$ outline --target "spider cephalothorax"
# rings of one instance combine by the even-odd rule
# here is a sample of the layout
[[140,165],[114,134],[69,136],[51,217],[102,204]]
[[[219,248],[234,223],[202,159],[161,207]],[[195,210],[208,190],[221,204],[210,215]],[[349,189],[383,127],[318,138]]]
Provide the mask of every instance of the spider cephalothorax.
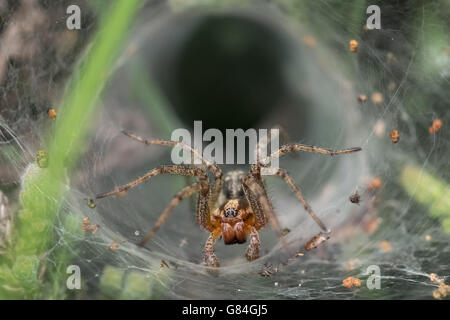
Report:
[[[265,183],[261,174],[261,169],[267,167],[271,161],[293,151],[302,151],[320,153],[330,155],[340,155],[360,151],[362,148],[351,148],[338,151],[300,144],[286,144],[267,157],[261,157],[260,151],[267,146],[267,141],[259,143],[255,151],[257,163],[252,165],[248,174],[241,171],[231,171],[224,178],[221,168],[202,157],[198,152],[189,146],[177,141],[157,140],[147,140],[126,132],[122,132],[127,136],[147,145],[154,144],[174,147],[178,146],[192,153],[202,161],[202,165],[193,166],[187,165],[165,165],[151,170],[137,179],[110,192],[96,196],[98,199],[113,195],[121,195],[130,189],[147,180],[157,175],[164,174],[172,174],[197,177],[198,181],[191,185],[186,187],[176,194],[169,205],[160,216],[152,230],[140,243],[143,246],[152,238],[176,206],[184,199],[198,192],[197,208],[196,212],[198,224],[210,233],[203,251],[205,264],[210,267],[218,267],[219,263],[214,251],[214,243],[221,236],[226,244],[240,244],[245,242],[250,238],[246,253],[247,260],[251,261],[258,258],[260,243],[258,231],[269,222],[282,241],[283,247],[287,251],[287,246],[282,237],[281,229],[266,191]],[[305,248],[309,250],[326,240],[330,231],[320,219],[315,214],[292,179],[284,169],[277,168],[269,173],[282,179],[289,185],[304,208],[323,231],[306,244]],[[210,182],[208,172],[214,174],[214,181]]]
[[221,232],[225,244],[233,244],[237,243],[241,244],[246,242],[248,234],[250,233],[251,223],[249,220],[252,218],[252,212],[246,200],[240,199],[229,200],[222,208],[217,208],[212,218],[214,224],[214,220],[220,223]]
[[249,204],[245,197],[245,194],[242,187],[242,180],[245,176],[244,171],[230,171],[225,177],[223,187],[218,199],[218,207],[213,213],[211,219],[212,224],[220,227],[223,239],[225,244],[233,244],[237,243],[241,244],[247,241],[248,234],[251,232],[251,228],[254,223],[254,218],[253,213]]

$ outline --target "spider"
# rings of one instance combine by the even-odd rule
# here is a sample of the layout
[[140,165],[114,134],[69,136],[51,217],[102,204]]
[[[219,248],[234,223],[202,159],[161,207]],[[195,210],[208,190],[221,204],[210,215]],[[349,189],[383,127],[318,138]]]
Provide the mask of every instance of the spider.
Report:
[[361,197],[359,193],[357,192],[359,191],[355,191],[355,193],[350,196],[349,199],[351,203],[359,204],[361,199]]
[[[361,151],[359,147],[345,149],[337,151],[303,144],[287,144],[282,146],[276,151],[264,158],[260,157],[260,151],[263,147],[267,147],[267,141],[260,141],[255,151],[257,162],[251,165],[250,171],[246,174],[242,171],[231,171],[224,176],[220,167],[206,159],[188,145],[178,141],[162,140],[148,140],[130,133],[121,131],[128,137],[146,145],[162,145],[172,147],[179,147],[199,158],[203,164],[197,165],[163,165],[153,169],[137,179],[106,193],[97,195],[95,198],[99,199],[115,195],[122,195],[129,190],[157,175],[170,174],[197,177],[196,182],[184,188],[175,195],[168,206],[159,217],[153,228],[143,239],[139,245],[144,246],[158,231],[169,215],[180,202],[193,194],[198,193],[196,216],[198,224],[210,233],[203,250],[203,256],[204,264],[208,267],[219,267],[219,261],[214,252],[214,244],[221,235],[226,245],[245,243],[250,237],[245,256],[249,262],[259,258],[260,252],[260,241],[258,231],[264,227],[269,221],[272,227],[280,238],[284,249],[288,252],[287,245],[283,239],[281,229],[266,191],[266,187],[261,172],[262,168],[268,167],[271,160],[281,157],[293,151],[302,151],[318,153],[329,155],[341,155]],[[319,233],[322,239],[331,232],[313,211],[300,190],[285,169],[277,168],[270,173],[284,180],[292,190],[307,212],[323,231]],[[209,182],[208,172],[212,173],[214,180]],[[313,241],[317,244],[323,241]],[[307,249],[311,249],[311,243]]]

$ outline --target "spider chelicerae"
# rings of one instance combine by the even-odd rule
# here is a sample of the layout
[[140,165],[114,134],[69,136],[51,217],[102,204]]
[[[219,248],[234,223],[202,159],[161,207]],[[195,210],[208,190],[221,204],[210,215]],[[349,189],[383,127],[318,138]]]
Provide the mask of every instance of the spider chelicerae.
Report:
[[[361,151],[359,147],[350,148],[336,151],[319,147],[293,143],[281,146],[278,150],[265,157],[261,157],[261,149],[266,148],[269,140],[260,141],[255,150],[256,158],[256,163],[251,165],[250,171],[246,174],[242,171],[231,171],[224,176],[220,167],[214,163],[206,159],[195,150],[188,145],[178,141],[162,140],[148,140],[122,130],[126,136],[146,145],[162,145],[172,147],[179,147],[199,158],[203,164],[197,165],[163,165],[149,171],[144,175],[125,185],[116,188],[112,191],[95,196],[99,199],[115,195],[120,195],[157,175],[168,174],[196,177],[196,182],[184,188],[175,195],[168,206],[159,217],[153,228],[143,239],[140,243],[142,247],[156,234],[169,215],[180,202],[193,194],[198,193],[196,216],[198,224],[210,233],[203,250],[204,260],[205,265],[209,267],[219,267],[219,262],[214,252],[214,243],[221,235],[226,245],[245,243],[250,236],[250,240],[245,255],[249,262],[259,258],[260,239],[258,233],[269,222],[281,240],[283,248],[289,253],[287,245],[283,238],[281,228],[268,196],[261,171],[274,159],[279,158],[293,151],[302,151],[318,153],[329,155],[341,155]],[[307,212],[322,230],[305,245],[305,250],[310,250],[327,239],[330,231],[314,212],[305,199],[301,191],[284,168],[274,168],[269,174],[279,177],[287,183]],[[210,182],[208,173],[212,173],[214,180]]]

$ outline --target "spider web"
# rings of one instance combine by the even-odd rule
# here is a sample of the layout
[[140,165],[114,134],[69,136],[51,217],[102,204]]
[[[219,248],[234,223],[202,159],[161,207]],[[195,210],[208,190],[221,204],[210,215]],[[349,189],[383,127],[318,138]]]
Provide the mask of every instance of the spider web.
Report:
[[[282,158],[280,166],[287,169],[316,213],[333,231],[330,239],[314,251],[304,251],[304,244],[320,230],[285,184],[273,177],[267,177],[269,193],[282,227],[291,229],[285,238],[294,254],[286,258],[274,232],[268,227],[260,232],[262,257],[250,264],[244,258],[245,246],[225,246],[218,240],[215,250],[222,266],[217,274],[211,276],[202,265],[202,250],[208,234],[195,223],[195,206],[188,199],[175,209],[155,237],[143,249],[136,245],[150,229],[172,198],[188,181],[178,176],[159,176],[128,192],[126,196],[98,200],[95,208],[88,207],[86,200],[127,182],[162,164],[171,164],[170,149],[159,146],[147,146],[131,141],[120,133],[123,128],[144,137],[168,139],[172,129],[191,126],[173,109],[170,98],[153,91],[153,81],[163,83],[176,66],[169,64],[174,55],[197,30],[210,11],[189,10],[177,1],[150,3],[142,13],[103,95],[101,111],[96,116],[85,154],[67,183],[69,192],[54,227],[58,240],[46,255],[50,264],[59,265],[51,254],[57,247],[66,247],[73,256],[70,263],[81,267],[83,288],[75,297],[141,298],[256,299],[387,299],[432,298],[432,293],[438,286],[429,279],[430,273],[436,273],[445,280],[449,274],[449,217],[432,215],[434,203],[444,203],[441,189],[435,199],[422,197],[430,182],[448,187],[449,164],[445,153],[449,148],[448,124],[450,120],[448,87],[450,72],[448,41],[441,37],[439,26],[446,26],[450,10],[447,4],[436,1],[413,3],[406,9],[381,2],[382,30],[363,30],[366,18],[364,2],[319,0],[312,2],[271,1],[271,6],[255,2],[253,6],[233,6],[224,11],[213,6],[209,10],[246,19],[274,30],[283,40],[287,54],[282,65],[288,93],[253,126],[257,129],[282,124],[292,141],[336,149],[361,145],[363,152],[336,157],[305,153]],[[31,77],[19,79],[23,66],[9,65],[1,86],[2,128],[1,157],[14,174],[2,175],[9,185],[33,170],[34,155],[45,143],[45,133],[51,125],[43,112],[46,105],[60,97],[64,81],[56,81],[54,75],[61,71],[44,62],[52,60],[51,52],[42,52],[40,61],[31,61]],[[96,233],[71,233],[64,226],[64,217],[69,213],[101,226]],[[369,290],[366,286],[370,265],[380,266],[381,289]],[[25,85],[13,117],[7,117],[10,93]],[[363,279],[361,288],[348,289],[342,286],[342,280],[350,276]],[[388,133],[395,129],[400,131],[400,142],[392,144]],[[438,132],[430,133],[429,128],[437,118],[444,124]],[[359,42],[358,53],[350,52],[347,45],[352,38]],[[359,204],[350,203],[349,198],[356,190],[362,196]],[[222,166],[225,172],[236,168],[248,170],[247,166]],[[381,181],[381,187],[370,187],[376,177]],[[16,12],[2,11],[5,21]],[[62,63],[61,69],[70,71],[71,63]],[[368,96],[365,102],[357,101],[360,94]],[[56,53],[59,62],[66,61],[60,53]],[[77,55],[75,50],[69,56],[73,62]],[[360,6],[357,16],[350,9]],[[40,110],[35,117],[28,110]],[[42,6],[42,14],[51,9]],[[307,19],[309,11],[315,17]],[[118,249],[109,248],[115,242]]]

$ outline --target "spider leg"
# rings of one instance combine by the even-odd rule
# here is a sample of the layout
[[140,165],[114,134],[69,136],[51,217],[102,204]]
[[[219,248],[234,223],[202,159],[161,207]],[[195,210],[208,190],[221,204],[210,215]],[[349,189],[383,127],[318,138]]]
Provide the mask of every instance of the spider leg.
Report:
[[[161,215],[160,219],[167,216],[180,201],[185,197],[189,196],[193,193],[199,191],[199,195],[197,205],[197,221],[201,226],[210,231],[213,229],[210,223],[209,206],[209,198],[210,192],[209,188],[208,177],[205,171],[198,167],[186,167],[178,165],[166,165],[149,171],[147,174],[123,186],[119,187],[112,191],[104,194],[97,195],[97,199],[103,198],[114,195],[120,194],[157,175],[162,174],[173,174],[182,175],[190,177],[198,176],[198,182],[184,189],[178,193],[172,201],[168,209]],[[165,219],[165,217],[161,222],[157,221],[155,233]],[[143,245],[154,235],[152,233],[149,238],[144,238]]]
[[220,194],[220,192],[223,186],[224,180],[222,173],[221,171],[219,175],[219,173],[216,173],[214,183],[213,187],[212,185],[211,194],[209,200],[209,207],[213,209],[211,210],[214,210],[217,202],[217,200]]
[[[195,211],[197,207],[196,199],[192,197],[191,197],[189,201],[189,203],[191,211],[195,212]],[[190,185],[194,183],[195,181],[192,176],[186,176],[184,177],[185,183],[185,185]]]
[[301,151],[317,153],[325,154],[329,156],[346,154],[360,151],[363,150],[359,147],[355,147],[341,150],[333,150],[314,146],[310,146],[302,144],[288,144],[282,146],[276,151],[262,161],[263,164],[267,164],[275,158],[279,158],[283,156],[288,153],[295,151]]
[[[99,199],[115,195],[122,194],[130,189],[134,188],[141,183],[155,176],[162,174],[171,174],[189,176],[198,176],[200,181],[207,181],[207,175],[205,171],[198,167],[187,167],[179,165],[163,165],[163,166],[153,169],[148,172],[144,175],[132,181],[125,185],[116,188],[112,191],[102,194],[97,195],[96,198]],[[204,185],[204,182],[201,184]]]
[[198,182],[184,188],[178,193],[174,197],[167,208],[163,212],[158,219],[153,228],[145,237],[140,243],[139,246],[144,246],[156,233],[176,206],[184,199],[201,190],[201,184],[202,183]]
[[221,233],[220,228],[218,228],[211,232],[206,242],[203,250],[204,258],[204,262],[206,266],[211,267],[219,267],[220,265],[218,260],[214,252],[214,244],[216,240],[220,235]]
[[132,139],[147,145],[161,145],[173,147],[177,146],[189,152],[201,160],[204,165],[214,174],[215,178],[214,182],[209,199],[209,207],[214,209],[214,207],[223,185],[223,174],[221,169],[215,163],[211,162],[203,157],[199,152],[188,145],[179,141],[163,140],[158,139],[152,140],[146,139],[125,131],[122,131],[123,134]]
[[[248,175],[242,179],[242,184],[243,190],[246,197],[255,216],[256,222],[255,226],[259,229],[266,225],[268,221],[266,214],[264,212],[264,206],[258,198],[258,195],[262,197],[265,192],[264,186],[259,185],[253,186],[256,184],[255,180],[252,175]],[[272,206],[271,206],[270,202],[266,201],[269,207],[269,211],[273,212]]]
[[252,227],[251,229],[250,238],[250,243],[248,247],[247,248],[245,255],[248,261],[252,261],[258,259],[259,257],[259,253],[260,241],[258,233],[256,229],[257,228]]
[[251,207],[256,219],[256,223],[255,227],[258,229],[262,227],[269,221],[272,227],[280,239],[282,244],[283,249],[289,256],[290,250],[282,234],[279,222],[274,212],[273,207],[269,199],[265,188],[260,176],[255,176],[252,170],[250,174],[243,178],[242,182],[245,195]]
[[194,155],[200,159],[204,165],[206,165],[211,172],[217,176],[222,176],[222,171],[215,163],[211,162],[203,157],[199,152],[188,145],[179,141],[164,140],[158,139],[152,140],[146,139],[125,131],[122,131],[122,133],[132,139],[147,145],[161,145],[174,147],[178,146]]
[[[199,196],[197,202],[196,215],[197,219],[197,223],[203,227],[210,232],[214,230],[215,226],[211,222],[210,207],[211,209],[210,202],[211,194],[208,182],[204,183],[201,181],[198,182],[202,184],[199,192]],[[214,205],[212,208],[214,209]]]
[[288,184],[295,194],[298,199],[303,205],[305,209],[313,219],[320,227],[325,233],[330,233],[330,231],[320,219],[314,212],[311,208],[310,206],[305,199],[301,191],[295,184],[293,180],[290,176],[285,169],[280,168],[275,171],[274,175],[281,178]]
[[[259,139],[255,150],[255,159],[257,164],[262,162],[259,160],[263,159],[263,155],[264,153],[264,157],[268,147],[271,144],[272,140],[271,130],[269,130],[267,135],[266,136]],[[289,135],[285,129],[280,125],[277,125],[272,128],[278,130],[282,141],[287,144],[290,140]]]

